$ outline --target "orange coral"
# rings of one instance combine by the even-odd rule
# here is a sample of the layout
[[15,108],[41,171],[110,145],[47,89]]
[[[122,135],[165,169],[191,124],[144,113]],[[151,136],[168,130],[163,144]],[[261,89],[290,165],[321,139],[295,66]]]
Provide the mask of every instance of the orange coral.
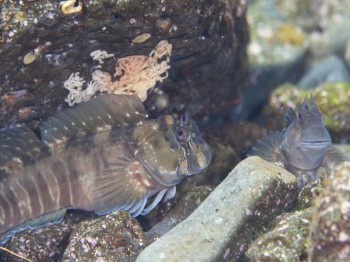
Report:
[[64,82],[64,87],[70,91],[70,93],[66,100],[70,105],[90,100],[97,92],[103,92],[119,94],[136,94],[144,102],[147,98],[147,91],[154,87],[157,82],[161,82],[168,77],[168,72],[172,47],[172,46],[167,40],[160,41],[149,56],[138,55],[125,57],[118,60],[116,66],[114,75],[117,79],[116,81],[112,81],[111,75],[100,70],[93,71],[92,80],[84,91],[82,87],[85,81],[79,77],[79,73],[73,73],[68,80]]

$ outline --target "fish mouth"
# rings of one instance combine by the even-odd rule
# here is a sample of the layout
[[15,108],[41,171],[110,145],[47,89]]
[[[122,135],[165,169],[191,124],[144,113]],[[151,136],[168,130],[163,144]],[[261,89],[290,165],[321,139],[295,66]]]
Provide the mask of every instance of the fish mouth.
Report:
[[317,140],[313,141],[304,141],[298,144],[299,147],[304,148],[316,148],[314,149],[321,148],[325,148],[331,145],[331,142],[327,140],[325,141],[320,140]]

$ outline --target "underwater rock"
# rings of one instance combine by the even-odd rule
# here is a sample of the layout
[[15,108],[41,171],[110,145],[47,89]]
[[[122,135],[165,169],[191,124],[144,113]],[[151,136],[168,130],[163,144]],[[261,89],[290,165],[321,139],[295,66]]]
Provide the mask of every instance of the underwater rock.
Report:
[[271,63],[268,61],[284,61],[292,58],[296,55],[298,50],[302,49],[310,51],[311,59],[316,58],[326,57],[333,54],[342,54],[350,35],[349,31],[344,29],[349,23],[350,19],[349,14],[350,2],[345,0],[333,1],[322,0],[312,1],[302,1],[296,0],[287,2],[282,0],[275,0],[273,1],[248,1],[248,20],[251,25],[251,41],[248,49],[250,61],[254,63]]
[[147,242],[142,229],[137,221],[131,217],[126,211],[121,211],[92,220],[83,222],[77,225],[77,226],[70,236],[69,243],[63,255],[62,261],[73,261],[77,262],[82,261],[134,261],[139,252],[146,246]]
[[248,243],[276,216],[288,208],[294,201],[297,194],[297,180],[293,175],[283,169],[256,157],[251,157],[240,162],[230,174],[187,219],[183,221],[159,239],[147,247],[138,257],[136,261],[142,262],[149,261],[218,261],[222,259],[237,259],[244,251]]
[[[72,229],[71,225],[63,223],[58,224],[50,225],[34,230],[28,230],[18,233],[13,237],[9,241],[5,246],[8,249],[20,255],[37,262],[56,261],[61,257],[61,253],[64,249],[64,244],[68,237]],[[1,250],[0,261],[7,262],[20,262],[25,261],[5,251]]]
[[193,187],[180,198],[176,204],[162,220],[156,224],[148,231],[145,234],[149,241],[152,241],[162,236],[190,215],[205,199],[213,190],[210,186],[200,186],[198,187]]
[[311,235],[309,256],[311,261],[350,261],[350,176],[350,162],[346,162],[336,168],[334,175],[325,181],[325,187],[321,196],[317,199],[313,213]]
[[275,224],[273,229],[267,233],[261,236],[249,245],[249,249],[247,250],[246,255],[249,259],[249,261],[267,261],[296,261],[294,262],[302,261],[306,261],[307,253],[307,242],[310,231],[311,215],[312,213],[310,209],[305,209],[307,210],[299,211],[276,218]]
[[299,81],[298,86],[307,88],[311,88],[316,87],[325,82],[329,83],[348,82],[350,81],[350,74],[345,64],[342,59],[334,55],[329,57],[322,59],[318,61],[313,61],[310,66],[308,70]]
[[[74,72],[80,72],[80,76],[89,81],[93,70],[100,66],[102,71],[113,73],[117,58],[134,55],[148,55],[154,46],[162,40],[168,40],[173,46],[170,75],[161,87],[165,94],[169,95],[169,106],[160,112],[155,106],[155,94],[151,96],[146,104],[148,108],[158,114],[165,111],[178,113],[187,110],[190,114],[201,118],[227,107],[240,96],[243,81],[246,77],[247,65],[245,48],[248,41],[248,29],[245,15],[246,9],[245,2],[237,0],[211,1],[192,1],[184,0],[151,2],[138,0],[134,1],[115,1],[111,0],[101,1],[49,1],[40,0],[16,2],[11,0],[1,2],[0,37],[0,57],[1,61],[0,80],[0,128],[19,122],[28,122],[35,127],[38,121],[65,106],[64,99],[68,93],[63,87],[63,83]],[[13,105],[8,106],[1,103],[6,93],[27,90],[33,96],[22,102],[21,98]],[[97,50],[105,51],[109,54],[114,54],[114,58],[107,58],[102,65],[91,59],[90,53]],[[38,108],[27,116],[17,117],[20,109],[30,107]],[[132,40],[147,32],[150,36],[146,42],[134,44]],[[28,61],[28,53],[32,57]]]
[[228,123],[223,131],[223,140],[234,148],[238,155],[246,157],[246,150],[255,144],[257,140],[263,136],[265,129],[255,122],[250,122],[246,121],[248,122],[243,122],[230,124]]

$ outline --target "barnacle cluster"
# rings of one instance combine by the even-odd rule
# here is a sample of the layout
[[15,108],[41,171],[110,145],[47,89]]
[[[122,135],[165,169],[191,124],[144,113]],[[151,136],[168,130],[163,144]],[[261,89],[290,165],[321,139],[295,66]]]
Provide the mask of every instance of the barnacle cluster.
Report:
[[87,88],[83,89],[85,81],[84,79],[80,77],[78,72],[70,75],[69,79],[64,82],[64,87],[70,91],[65,101],[71,106],[77,103],[85,102],[91,99],[97,92],[101,92],[119,94],[135,94],[144,102],[147,98],[147,91],[155,86],[157,82],[161,82],[168,77],[168,72],[172,49],[172,45],[168,41],[164,40],[157,44],[157,45],[148,56],[141,55],[129,56],[119,59],[116,64],[114,76],[116,80],[112,81],[112,77],[109,73],[99,70],[97,70],[92,73],[92,80],[87,84]]
[[60,3],[61,7],[61,11],[65,14],[69,14],[80,13],[82,11],[83,7],[82,2],[77,0],[67,0]]

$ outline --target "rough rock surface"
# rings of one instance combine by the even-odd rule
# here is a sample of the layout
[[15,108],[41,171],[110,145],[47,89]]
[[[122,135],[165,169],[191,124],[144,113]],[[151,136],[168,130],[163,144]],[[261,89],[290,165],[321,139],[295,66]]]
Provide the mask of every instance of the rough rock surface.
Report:
[[310,252],[309,256],[311,261],[350,261],[350,176],[350,163],[346,162],[338,167],[333,176],[325,181],[325,187],[323,192],[317,200],[313,214],[310,245]]
[[[8,249],[20,255],[37,262],[53,261],[57,260],[61,257],[61,253],[65,247],[65,243],[72,229],[71,225],[64,223],[60,223],[62,224],[51,225],[35,230],[27,230],[16,234],[5,246]],[[7,262],[20,262],[25,261],[5,251],[1,251],[0,261]]]
[[[189,0],[141,1],[142,0],[116,1],[109,0],[103,1],[92,0],[82,1],[61,1],[69,4],[74,11],[79,5],[82,9],[71,14],[62,11],[63,5],[58,1],[0,1],[0,57],[1,61],[0,80],[0,128],[19,122],[28,122],[35,126],[35,120],[46,117],[65,105],[64,99],[68,92],[62,88],[64,82],[73,72],[77,72],[88,81],[91,77],[92,67],[99,65],[91,59],[90,52],[97,50],[103,50],[115,56],[103,64],[103,70],[113,73],[116,59],[131,55],[147,55],[159,41],[167,39],[173,46],[170,76],[162,85],[162,89],[170,98],[170,104],[160,110],[155,107],[157,94],[150,98],[147,104],[151,110],[159,111],[182,112],[186,110],[192,115],[202,116],[219,110],[235,102],[240,94],[240,85],[246,74],[246,54],[245,49],[248,39],[248,31],[245,16],[245,1],[227,0],[193,1]],[[152,35],[149,39],[140,43],[133,43],[132,40],[145,33]]]
[[237,259],[246,248],[246,244],[255,236],[257,232],[266,226],[272,218],[289,208],[294,201],[297,194],[297,182],[295,177],[285,170],[256,157],[250,157],[240,163],[228,176],[189,217],[144,250],[138,257],[136,261],[218,261],[222,259]]
[[307,256],[307,242],[310,231],[311,217],[312,213],[310,209],[291,213],[277,218],[273,229],[260,237],[252,243],[246,253],[246,254],[250,261],[291,261],[305,261]]
[[160,221],[156,224],[148,231],[145,234],[149,241],[149,242],[154,240],[160,237],[166,233],[179,223],[189,216],[205,199],[212,191],[212,188],[208,186],[200,186],[191,188],[188,192],[184,193],[182,197],[178,200],[174,208],[172,208],[168,214]]
[[134,219],[125,211],[116,212],[116,213],[80,223],[70,236],[69,243],[64,253],[62,261],[134,261],[137,255],[147,243],[143,231],[138,222]]

